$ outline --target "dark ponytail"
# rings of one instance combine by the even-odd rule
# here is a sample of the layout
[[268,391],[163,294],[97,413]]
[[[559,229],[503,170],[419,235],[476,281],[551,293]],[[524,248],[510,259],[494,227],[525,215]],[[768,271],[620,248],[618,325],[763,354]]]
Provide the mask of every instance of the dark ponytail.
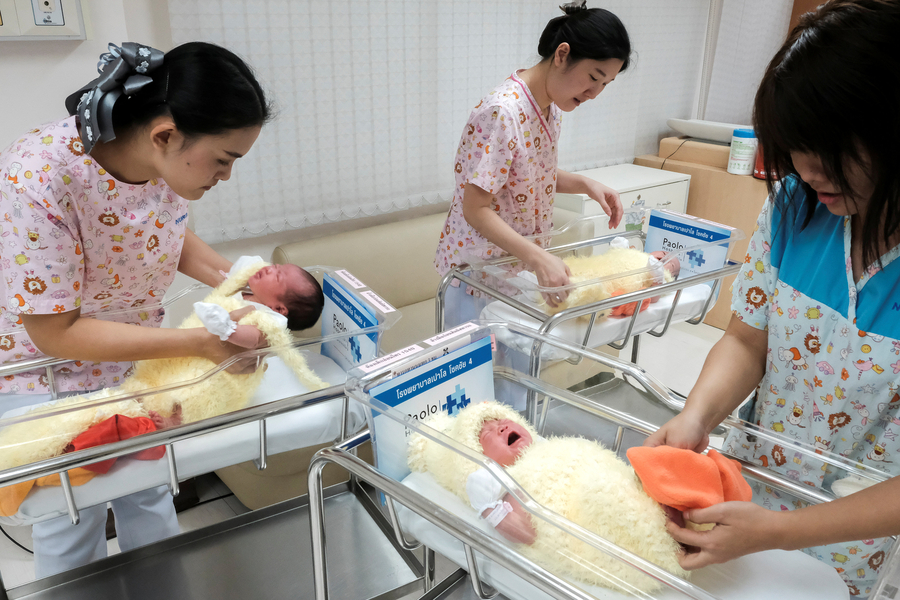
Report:
[[605,9],[597,8],[586,9],[574,2],[564,7],[566,14],[549,21],[541,36],[538,47],[538,53],[544,59],[551,58],[561,43],[568,43],[570,48],[570,56],[574,62],[585,58],[597,60],[618,59],[624,61],[620,72],[624,72],[629,66],[631,51],[630,39],[624,26],[618,17]]
[[[204,135],[215,135],[230,130],[262,125],[272,118],[272,109],[252,71],[242,59],[227,49],[210,43],[191,42],[179,46],[164,54],[162,65],[147,73],[152,80],[130,96],[123,93],[116,99],[112,109],[111,121],[114,134],[118,135],[147,123],[159,116],[170,116],[181,133],[189,138]],[[66,104],[71,114],[77,112],[75,107],[85,88],[68,97]],[[104,134],[101,141],[113,139]]]

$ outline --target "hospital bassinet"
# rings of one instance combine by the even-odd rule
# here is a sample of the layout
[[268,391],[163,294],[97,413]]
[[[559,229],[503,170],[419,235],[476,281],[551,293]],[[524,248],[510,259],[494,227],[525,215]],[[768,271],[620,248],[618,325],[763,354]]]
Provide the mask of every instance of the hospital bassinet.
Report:
[[[236,362],[253,360],[266,365],[265,375],[246,407],[230,413],[125,440],[22,465],[0,472],[0,487],[60,473],[62,487],[33,487],[14,515],[0,518],[3,523],[15,525],[31,524],[68,513],[74,523],[78,523],[78,508],[96,505],[141,490],[168,484],[173,495],[178,495],[180,480],[253,459],[259,469],[265,469],[268,456],[333,441],[358,430],[366,423],[362,408],[344,400],[343,385],[347,370],[360,361],[375,358],[381,334],[401,316],[349,273],[328,267],[310,267],[306,269],[322,282],[326,296],[324,335],[299,339],[291,345],[302,353],[312,371],[331,386],[311,392],[275,354],[277,349],[270,348],[243,353],[213,368],[193,380],[176,382],[129,396],[147,400],[160,393],[176,393],[209,380]],[[114,394],[104,399],[80,402],[36,414],[27,414],[29,407],[8,411],[0,417],[0,428],[38,423],[60,414],[93,407],[109,407],[130,397]],[[119,458],[110,471],[78,486],[70,485],[67,470],[111,458]],[[141,311],[164,310],[178,304],[202,299],[210,289],[197,283],[157,304],[141,306]],[[49,381],[53,382],[52,366],[64,361],[47,358],[2,367],[2,375],[45,367]],[[158,446],[165,446],[165,458],[158,460],[137,460],[129,455]],[[97,318],[115,318],[116,314],[90,315]],[[336,322],[341,322],[340,333],[333,332]],[[5,335],[21,334],[21,330],[12,330]]]
[[[666,217],[694,221],[700,227],[718,228],[728,233],[708,242],[700,238],[667,253],[661,264],[555,287],[543,287],[518,259],[492,244],[476,245],[460,249],[460,265],[450,270],[441,280],[436,297],[436,331],[459,324],[446,322],[446,295],[450,286],[459,282],[475,289],[478,318],[516,323],[543,333],[549,333],[579,346],[595,348],[607,345],[619,351],[633,340],[631,362],[637,362],[640,335],[646,333],[656,337],[664,335],[672,323],[686,321],[691,324],[701,323],[718,295],[722,279],[738,272],[741,263],[726,259],[736,242],[744,237],[743,231],[677,213],[630,208],[626,213],[635,222],[653,223]],[[624,238],[631,247],[644,251],[648,228],[607,235],[609,218],[601,215],[577,218],[559,229],[525,238],[561,258],[589,256],[606,253],[615,238]],[[558,371],[562,359],[576,365],[576,359],[565,353],[527,338],[499,332],[508,347],[529,356],[529,373],[535,376],[551,364]],[[542,299],[561,292],[576,294],[592,288],[602,287],[609,291],[633,289],[638,279],[657,280],[652,286],[554,312]],[[674,281],[662,282],[657,272],[677,258],[686,265]],[[603,316],[618,307],[642,302],[653,299],[644,310],[625,316]],[[554,375],[551,380],[565,382],[565,388],[594,374],[581,368],[581,377]],[[715,253],[722,265],[708,270],[698,265]],[[687,268],[693,260],[697,272]]]
[[[624,450],[640,442],[680,409],[682,403],[638,366],[543,335],[520,325],[492,322],[469,323],[351,372],[347,382],[348,395],[368,411],[370,431],[319,452],[310,467],[310,512],[317,600],[329,598],[329,583],[343,569],[339,561],[325,561],[326,537],[320,481],[322,467],[334,462],[380,492],[396,543],[410,550],[422,543],[425,598],[436,598],[469,578],[476,597],[487,598],[497,592],[514,599],[667,598],[767,598],[804,599],[845,598],[848,591],[835,570],[800,552],[767,551],[696,571],[689,583],[538,505],[501,466],[424,424],[421,419],[436,410],[455,411],[461,403],[487,400],[491,382],[507,381],[534,392],[539,407],[527,412],[541,417],[531,421],[542,435],[576,435],[596,439],[624,458]],[[484,468],[536,518],[551,524],[567,539],[577,540],[662,583],[662,592],[642,593],[609,579],[611,589],[581,582],[524,556],[519,546],[504,539],[464,502],[436,483],[429,473],[410,473],[406,465],[407,438],[412,433],[420,434]],[[587,361],[596,361],[614,374],[596,387],[576,393],[558,388],[505,364],[498,340],[513,334]],[[742,464],[747,478],[815,503],[830,500],[830,493],[805,487],[757,465]],[[349,450],[371,436],[375,447],[376,467],[361,462]],[[434,581],[435,552],[460,567],[442,582]],[[453,378],[450,365],[471,364],[472,357],[485,368],[476,378],[470,369]],[[559,554],[554,565],[586,561],[584,556]],[[814,449],[797,447],[796,453],[821,458]],[[851,467],[839,457],[825,456],[832,464]],[[588,564],[597,573],[606,573],[601,565]],[[409,401],[412,389],[426,390]]]

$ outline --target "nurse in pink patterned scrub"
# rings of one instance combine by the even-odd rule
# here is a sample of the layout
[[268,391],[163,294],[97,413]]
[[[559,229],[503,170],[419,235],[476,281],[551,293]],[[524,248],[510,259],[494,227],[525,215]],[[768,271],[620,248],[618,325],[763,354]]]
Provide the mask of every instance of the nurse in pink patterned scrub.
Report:
[[[436,251],[435,268],[442,275],[463,262],[473,246],[490,242],[520,259],[535,272],[540,284],[551,288],[568,284],[569,270],[561,260],[523,238],[552,230],[552,214],[555,193],[584,193],[600,203],[615,228],[623,213],[618,194],[604,184],[557,169],[561,116],[600,94],[628,66],[631,49],[628,33],[616,15],[599,8],[586,9],[584,2],[572,2],[562,7],[566,14],[550,21],[541,36],[538,49],[543,61],[528,69],[517,71],[477,103],[464,129],[454,164],[456,184],[452,204]],[[465,287],[451,287],[446,295],[447,327],[478,317],[477,304]],[[546,299],[553,306],[565,299],[565,293]]]
[[[0,413],[48,400],[51,384],[64,395],[117,385],[127,376],[132,360],[199,355],[217,363],[246,349],[221,341],[204,329],[159,329],[163,314],[157,305],[179,271],[215,287],[232,264],[186,228],[189,201],[200,199],[212,186],[229,178],[234,161],[248,152],[271,114],[264,95],[248,66],[230,51],[207,43],[189,43],[166,53],[138,44],[126,43],[101,56],[100,76],[65,101],[71,116],[31,130],[0,152],[0,270],[4,287],[0,296],[0,359],[2,365],[48,356],[74,360],[56,367],[51,382],[43,369],[0,378]],[[33,525],[36,576],[44,577],[106,556],[106,505],[80,508],[81,524],[73,527],[66,516]],[[113,501],[120,548],[125,550],[179,533],[171,500],[164,485]]]

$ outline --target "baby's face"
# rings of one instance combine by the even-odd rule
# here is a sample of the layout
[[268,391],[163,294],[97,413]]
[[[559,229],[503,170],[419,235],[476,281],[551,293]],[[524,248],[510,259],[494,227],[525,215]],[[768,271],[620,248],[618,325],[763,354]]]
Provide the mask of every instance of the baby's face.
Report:
[[508,419],[485,421],[479,436],[484,455],[492,459],[502,466],[509,466],[515,463],[522,451],[533,443],[532,437],[524,427]]
[[249,279],[248,285],[254,296],[253,300],[280,312],[278,307],[283,305],[284,297],[291,291],[297,294],[301,295],[306,291],[307,283],[301,271],[301,267],[292,264],[269,265],[261,269]]

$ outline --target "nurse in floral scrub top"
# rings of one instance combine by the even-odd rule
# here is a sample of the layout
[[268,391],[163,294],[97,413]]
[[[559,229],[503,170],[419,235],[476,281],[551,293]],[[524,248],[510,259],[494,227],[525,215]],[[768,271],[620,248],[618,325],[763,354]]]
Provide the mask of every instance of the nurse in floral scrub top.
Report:
[[[55,389],[70,394],[117,385],[127,376],[132,360],[199,355],[217,363],[247,349],[222,341],[204,329],[160,329],[162,310],[142,307],[158,303],[179,271],[215,287],[232,265],[187,228],[188,204],[231,175],[232,164],[250,150],[271,113],[263,92],[248,66],[230,51],[212,44],[188,43],[165,53],[140,44],[126,43],[101,56],[99,77],[67,98],[68,118],[48,123],[23,135],[0,153],[0,273],[4,287],[0,299],[0,364],[47,356],[74,360],[54,368]],[[40,578],[106,556],[106,506],[82,507],[78,527],[62,516],[33,526],[36,575]],[[172,502],[164,486],[113,501],[120,548],[127,550],[179,532]],[[0,412],[48,400],[51,382],[41,370],[0,379]],[[105,311],[120,311],[115,317],[103,320],[89,317]]]
[[[520,259],[535,272],[541,286],[556,287],[569,284],[569,271],[563,261],[523,238],[550,231],[555,193],[584,193],[596,200],[610,217],[610,227],[616,227],[623,213],[617,191],[590,179],[557,169],[561,116],[600,94],[629,63],[631,48],[629,37],[619,18],[604,9],[586,7],[584,2],[573,2],[562,6],[565,14],[550,21],[541,36],[538,51],[543,60],[535,66],[514,72],[476,105],[464,129],[454,162],[456,184],[451,207],[439,242],[434,264],[441,276],[465,261],[464,257],[474,245],[492,243]],[[448,327],[480,316],[472,291],[454,281],[446,296]],[[565,299],[565,292],[546,299],[553,306]]]
[[[684,410],[647,442],[701,450],[709,441],[708,433],[756,389],[754,399],[741,411],[741,417],[783,437],[784,443],[770,443],[758,436],[734,432],[725,440],[725,451],[808,486],[840,496],[836,501],[815,506],[755,483],[753,503],[727,503],[685,515],[693,521],[720,524],[709,532],[693,532],[669,525],[673,537],[692,548],[681,560],[689,570],[765,549],[801,549],[838,570],[853,596],[868,597],[886,559],[891,535],[900,534],[900,478],[866,488],[846,470],[814,458],[816,454],[831,453],[879,471],[894,477],[900,463],[900,204],[900,154],[896,141],[900,131],[900,1],[830,1],[804,16],[770,64],[756,96],[754,118],[771,190],[733,289],[733,317],[721,341],[712,349]],[[795,452],[795,443],[816,451],[805,454]]]

